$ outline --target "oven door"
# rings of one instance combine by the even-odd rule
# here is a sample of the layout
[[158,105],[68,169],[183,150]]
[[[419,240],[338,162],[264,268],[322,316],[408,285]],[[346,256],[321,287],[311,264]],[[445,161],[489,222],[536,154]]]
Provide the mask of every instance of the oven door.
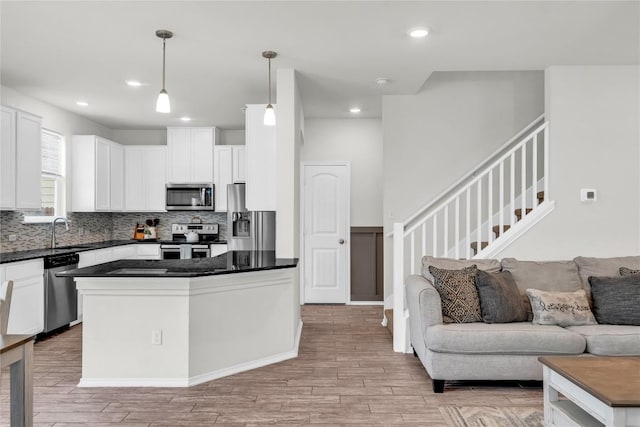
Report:
[[210,257],[210,250],[208,246],[203,246],[199,247],[194,247],[192,248],[192,252],[191,254],[192,258],[206,258]]
[[180,247],[177,245],[172,245],[170,246],[161,246],[161,259],[166,260],[177,259],[181,259],[180,252]]

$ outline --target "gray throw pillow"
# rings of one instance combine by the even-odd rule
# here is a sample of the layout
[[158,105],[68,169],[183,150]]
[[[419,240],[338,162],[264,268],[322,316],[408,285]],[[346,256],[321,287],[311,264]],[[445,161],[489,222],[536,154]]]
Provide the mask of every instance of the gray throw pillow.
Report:
[[478,270],[476,277],[476,287],[478,291],[483,321],[486,323],[505,323],[527,321],[527,313],[523,304],[521,295],[511,273],[507,271],[496,273],[490,273]]
[[620,276],[626,276],[640,274],[640,269],[633,269],[625,267],[621,267],[620,266],[619,271]]
[[630,325],[640,326],[640,274],[631,274],[631,275],[620,277],[600,277],[592,276],[588,279],[591,286],[591,290],[593,305],[593,311],[598,322],[603,324]]
[[535,289],[527,289],[526,292],[530,300],[534,316],[532,323],[543,325],[574,326],[596,324],[596,320],[590,309],[588,298],[585,290],[581,289],[573,292],[552,292]]
[[475,278],[477,271],[477,267],[474,265],[460,270],[451,270],[441,269],[433,266],[429,266],[429,271],[434,278],[434,286],[440,295],[442,304],[443,323],[464,323],[481,322],[482,318],[478,294],[475,284]]

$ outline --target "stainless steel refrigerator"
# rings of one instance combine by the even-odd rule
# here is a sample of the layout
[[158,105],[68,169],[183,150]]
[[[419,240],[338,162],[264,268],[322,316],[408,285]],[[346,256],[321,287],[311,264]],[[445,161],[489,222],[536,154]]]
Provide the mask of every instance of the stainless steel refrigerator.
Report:
[[275,251],[275,211],[247,211],[245,204],[245,184],[229,184],[227,191],[227,219],[228,229],[227,234],[228,250],[232,251],[249,250]]

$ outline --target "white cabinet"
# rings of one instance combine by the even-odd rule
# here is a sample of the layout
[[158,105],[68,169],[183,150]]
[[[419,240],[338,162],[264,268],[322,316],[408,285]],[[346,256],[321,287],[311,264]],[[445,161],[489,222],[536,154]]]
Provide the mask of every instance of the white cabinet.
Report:
[[246,208],[250,211],[276,211],[276,206],[276,126],[264,126],[263,121],[266,104],[253,104],[248,106],[245,112],[246,138]]
[[0,153],[0,209],[17,209],[38,210],[42,208],[41,193],[41,117],[2,106]]
[[161,259],[161,253],[160,244],[136,244],[137,250],[136,254],[134,258],[136,259],[140,259],[157,260]]
[[1,134],[0,141],[0,209],[14,209],[16,201],[16,124],[15,119],[16,115],[15,111],[6,107],[2,106],[1,111],[1,119],[0,130]]
[[212,127],[168,127],[167,132],[167,183],[208,183],[214,181],[214,148],[217,135],[217,129]]
[[10,334],[36,334],[44,331],[44,270],[43,259],[41,259],[3,264],[0,268],[0,283],[6,280],[13,280],[14,284],[7,333]]
[[74,135],[72,143],[72,212],[87,212],[123,210],[123,203],[124,183],[123,179],[124,151],[121,145],[95,135]]
[[165,210],[165,168],[166,146],[125,146],[125,160],[124,164],[125,174],[125,197],[124,210],[129,211],[151,211],[156,212]]
[[246,147],[242,145],[233,146],[233,183],[246,183],[246,172],[247,168],[246,161]]
[[215,185],[216,198],[215,211],[227,211],[227,185],[234,183],[241,183],[245,182],[246,170],[246,151],[244,146],[225,145],[227,146],[216,146],[214,152],[214,165],[215,177],[214,181]]
[[224,253],[228,251],[228,247],[227,244],[211,244],[210,247],[210,257],[214,257]]

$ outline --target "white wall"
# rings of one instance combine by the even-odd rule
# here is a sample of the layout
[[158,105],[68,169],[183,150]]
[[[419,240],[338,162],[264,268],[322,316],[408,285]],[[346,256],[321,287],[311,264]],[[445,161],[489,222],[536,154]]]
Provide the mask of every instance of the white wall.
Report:
[[[384,143],[383,208],[385,233],[392,231],[393,222],[401,222],[430,201],[484,159],[544,111],[544,75],[542,71],[519,72],[434,72],[417,95],[393,96],[384,96],[382,122]],[[392,239],[385,238],[385,297],[392,293]]]
[[221,130],[219,134],[219,141],[216,141],[216,145],[245,145],[246,141],[245,134],[245,130]]
[[133,130],[113,129],[113,141],[127,145],[167,145],[167,133],[166,129],[155,130]]
[[351,226],[382,226],[383,149],[381,119],[305,119],[305,140],[301,152],[301,161],[350,161],[351,177],[350,181],[351,189]]
[[[556,209],[529,232],[499,254],[500,257],[516,257],[522,259],[570,259],[579,255],[604,257],[640,254],[640,147],[639,68],[632,66],[554,66],[546,70],[546,114],[550,123],[550,199],[556,201]],[[580,188],[595,188],[599,199],[594,203],[582,203],[579,199]]]

